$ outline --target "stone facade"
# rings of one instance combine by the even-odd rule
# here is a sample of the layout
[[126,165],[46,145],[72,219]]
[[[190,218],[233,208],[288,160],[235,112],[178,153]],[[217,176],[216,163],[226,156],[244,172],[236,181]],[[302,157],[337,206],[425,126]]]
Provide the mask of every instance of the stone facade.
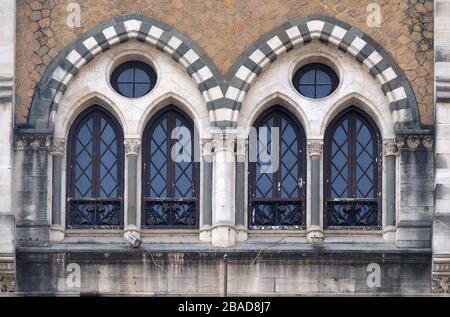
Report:
[[[450,276],[450,220],[448,207],[449,115],[449,68],[450,1],[409,0],[383,1],[319,0],[315,1],[161,0],[79,0],[7,0],[0,10],[0,106],[0,292],[21,294],[134,295],[223,295],[226,283],[228,295],[353,295],[448,295]],[[95,103],[106,110],[118,121],[124,136],[124,166],[123,229],[74,229],[67,225],[69,131],[79,114]],[[337,115],[353,105],[372,118],[380,133],[381,225],[375,230],[330,230],[324,223],[325,131]],[[171,103],[193,120],[198,134],[199,184],[198,229],[146,229],[143,223],[143,131],[156,113]],[[262,226],[259,231],[250,226],[249,170],[250,136],[245,132],[263,112],[275,104],[287,110],[304,127],[306,179],[299,179],[299,186],[306,186],[304,227]],[[125,98],[112,89],[109,79],[112,70],[123,62],[137,59],[153,66],[158,78],[153,90],[139,99]],[[338,73],[340,83],[334,93],[318,101],[301,95],[292,86],[293,73],[307,63],[325,63]],[[380,25],[376,25],[376,8],[380,8]],[[143,244],[130,246],[129,239],[136,239]],[[228,257],[225,274],[224,255]],[[80,26],[75,15],[80,12]]]
[[76,39],[81,34],[95,27],[100,23],[128,13],[138,13],[171,25],[197,43],[211,59],[221,73],[225,75],[231,71],[239,56],[265,34],[295,18],[319,13],[345,22],[367,34],[383,47],[394,59],[405,73],[413,88],[419,107],[421,120],[425,124],[432,124],[433,114],[432,105],[433,85],[433,1],[412,0],[376,1],[381,7],[381,27],[368,27],[367,20],[370,14],[367,9],[372,0],[356,1],[347,0],[337,1],[326,0],[305,2],[299,1],[241,1],[235,0],[211,1],[191,0],[163,1],[128,1],[124,0],[80,1],[81,26],[73,29],[66,24],[69,17],[68,6],[73,0],[19,0],[17,4],[17,32],[16,119],[19,124],[27,123],[28,113],[35,90],[45,71],[51,62],[63,48]]

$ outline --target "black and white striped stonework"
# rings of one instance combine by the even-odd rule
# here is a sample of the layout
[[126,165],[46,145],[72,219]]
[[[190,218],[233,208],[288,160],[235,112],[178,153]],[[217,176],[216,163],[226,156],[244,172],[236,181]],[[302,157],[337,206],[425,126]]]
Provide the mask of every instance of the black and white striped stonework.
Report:
[[[112,20],[99,26],[84,35],[62,51],[49,68],[41,81],[37,93],[34,97],[29,122],[35,125],[39,125],[38,120],[46,121],[51,120],[52,113],[56,112],[59,100],[70,82],[83,66],[90,62],[99,54],[118,44],[133,39],[152,44],[158,49],[168,54],[176,61],[180,63],[185,67],[186,71],[196,82],[205,99],[209,103],[212,112],[216,106],[216,102],[224,97],[217,81],[217,70],[203,51],[194,44],[188,38],[167,25],[139,15],[133,14]],[[41,103],[47,103],[43,108]]]
[[134,39],[148,43],[165,52],[185,67],[186,71],[196,82],[206,102],[211,123],[222,128],[235,126],[243,100],[255,78],[280,55],[316,39],[334,45],[351,55],[366,67],[369,72],[379,83],[384,93],[390,101],[390,107],[396,130],[402,130],[420,127],[420,120],[416,100],[410,84],[401,70],[387,52],[364,33],[338,20],[320,15],[314,15],[297,19],[287,23],[266,35],[256,42],[240,56],[227,75],[223,77],[211,60],[195,43],[184,35],[167,25],[150,18],[135,14],[130,14],[103,23],[86,33],[62,50],[46,71],[34,95],[29,117],[29,125],[36,129],[52,129],[52,119],[58,107],[58,103],[70,82],[83,66],[90,62],[99,54],[118,44]]
[[350,26],[335,19],[319,15],[312,16],[296,19],[286,24],[257,41],[247,52],[242,55],[238,63],[233,66],[233,72],[230,78],[230,84],[225,94],[227,109],[223,109],[221,115],[215,117],[226,117],[231,121],[220,123],[224,126],[235,123],[244,98],[255,78],[262,72],[265,67],[273,62],[282,54],[316,39],[334,45],[354,57],[367,68],[370,73],[379,83],[383,92],[387,97],[390,103],[390,109],[397,129],[416,127],[420,122],[418,115],[417,103],[410,84],[403,73],[387,52],[378,45],[370,38],[362,32]]

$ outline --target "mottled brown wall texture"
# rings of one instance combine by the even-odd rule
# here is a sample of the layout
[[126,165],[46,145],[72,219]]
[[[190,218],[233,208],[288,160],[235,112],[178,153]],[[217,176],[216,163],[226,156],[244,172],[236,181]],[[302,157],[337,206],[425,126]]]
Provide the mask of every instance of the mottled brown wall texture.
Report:
[[[367,33],[387,51],[391,54],[410,80],[418,102],[422,124],[432,124],[433,86],[433,0],[251,0],[65,0],[17,0],[17,66],[16,89],[16,123],[25,123],[35,88],[49,63],[57,56],[58,52],[84,32],[104,21],[129,13],[137,13],[155,18],[170,25],[189,36],[206,52],[221,71],[226,73],[237,57],[256,40],[276,27],[296,17],[319,13],[339,19]],[[72,28],[67,25],[67,5],[74,2],[79,2],[81,10],[81,28]],[[369,27],[366,22],[369,13],[366,9],[369,3],[378,3],[382,8],[382,22],[380,27]]]

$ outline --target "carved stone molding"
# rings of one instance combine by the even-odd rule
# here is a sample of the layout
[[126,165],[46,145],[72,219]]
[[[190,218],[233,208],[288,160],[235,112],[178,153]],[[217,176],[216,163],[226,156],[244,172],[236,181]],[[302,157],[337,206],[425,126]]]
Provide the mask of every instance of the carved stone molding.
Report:
[[16,284],[15,277],[13,274],[0,274],[0,293],[4,293],[15,292],[15,288]]
[[440,261],[434,261],[433,265],[432,282],[432,293],[443,294],[450,294],[450,259],[444,262]]
[[396,140],[386,140],[384,143],[384,155],[387,156],[395,156],[399,154],[398,147],[395,141]]
[[217,134],[213,134],[213,140],[212,138],[213,147],[215,152],[222,151],[230,151],[235,152],[236,138],[236,134],[226,133],[215,133]]
[[398,149],[403,149],[416,150],[420,149],[425,150],[431,150],[433,149],[434,141],[432,136],[428,134],[422,135],[417,134],[415,135],[398,135],[395,140],[396,146],[397,144]]
[[236,155],[241,158],[246,157],[248,149],[248,139],[243,137],[237,137],[236,140]]
[[15,150],[21,151],[26,150],[45,150],[50,151],[52,144],[53,137],[49,134],[31,134],[21,134],[15,135]]
[[65,140],[60,138],[55,138],[52,143],[51,146],[50,153],[53,155],[64,155],[65,149]]
[[125,139],[124,143],[125,147],[125,151],[126,155],[139,155],[140,150],[141,146],[141,141],[138,139]]
[[307,145],[308,151],[308,155],[311,156],[322,156],[323,152],[323,144],[324,144],[322,140],[308,140]]

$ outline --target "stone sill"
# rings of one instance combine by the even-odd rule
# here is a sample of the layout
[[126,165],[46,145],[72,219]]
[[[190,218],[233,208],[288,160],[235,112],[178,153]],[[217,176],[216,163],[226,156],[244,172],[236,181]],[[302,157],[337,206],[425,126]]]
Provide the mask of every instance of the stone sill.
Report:
[[65,252],[121,252],[140,253],[148,251],[155,252],[161,252],[206,253],[234,253],[257,252],[267,249],[264,253],[282,252],[295,253],[301,252],[314,253],[326,253],[330,252],[339,253],[353,252],[362,253],[382,253],[405,254],[427,254],[431,255],[431,248],[398,248],[394,244],[370,243],[326,243],[319,247],[313,246],[307,243],[282,243],[278,244],[272,243],[238,243],[235,247],[223,248],[215,247],[209,244],[195,243],[143,243],[140,248],[135,249],[123,242],[121,243],[96,244],[88,243],[59,243],[44,247],[17,247],[17,253],[24,253],[33,252],[42,253]]

